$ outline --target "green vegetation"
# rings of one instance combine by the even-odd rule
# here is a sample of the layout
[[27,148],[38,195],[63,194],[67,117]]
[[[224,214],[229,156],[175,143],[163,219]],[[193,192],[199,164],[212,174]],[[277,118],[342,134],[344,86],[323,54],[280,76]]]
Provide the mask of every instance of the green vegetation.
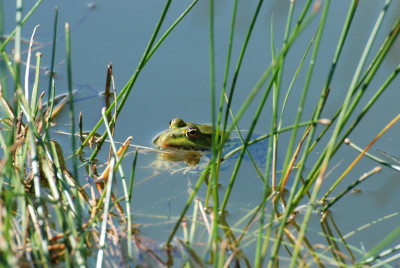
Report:
[[[238,0],[234,0],[222,90],[216,85],[214,23],[214,0],[209,1],[210,84],[213,134],[210,160],[200,175],[178,217],[172,217],[174,224],[163,247],[156,250],[145,243],[131,207],[134,203],[134,184],[136,163],[141,151],[136,150],[132,167],[121,166],[121,162],[128,150],[131,137],[118,149],[114,140],[115,124],[142,70],[177,25],[185,22],[184,18],[196,6],[197,0],[193,1],[165,32],[161,34],[172,0],[167,1],[135,72],[101,116],[92,131],[83,135],[81,118],[78,132],[75,128],[73,79],[71,42],[75,40],[65,24],[67,70],[69,94],[56,98],[53,74],[57,35],[58,11],[55,10],[53,40],[47,104],[43,102],[44,95],[39,92],[39,71],[41,64],[41,53],[36,53],[35,76],[33,87],[29,88],[32,45],[36,30],[32,33],[24,80],[21,80],[21,30],[24,24],[41,4],[41,0],[23,17],[22,0],[17,0],[16,27],[12,33],[3,33],[3,26],[0,20],[0,54],[1,155],[0,169],[0,263],[5,266],[52,266],[60,263],[65,266],[117,265],[121,262],[152,267],[174,265],[188,267],[225,267],[236,262],[248,267],[261,267],[325,265],[349,266],[382,265],[398,261],[399,255],[394,255],[400,247],[392,245],[399,237],[400,227],[387,231],[387,236],[365,253],[358,245],[349,245],[335,224],[329,210],[341,198],[358,185],[380,171],[381,165],[399,171],[399,167],[366,152],[400,117],[381,119],[389,123],[383,130],[376,128],[376,137],[371,137],[371,142],[364,150],[346,139],[370,110],[400,72],[400,64],[385,81],[376,81],[376,76],[398,36],[400,29],[400,16],[393,23],[391,32],[383,33],[380,29],[392,1],[388,0],[384,3],[352,77],[343,102],[331,119],[320,118],[329,96],[331,83],[342,55],[358,6],[358,0],[351,0],[345,22],[336,22],[342,29],[328,72],[323,78],[325,82],[311,117],[305,121],[303,112],[310,92],[310,85],[330,10],[330,1],[290,1],[283,42],[279,49],[271,17],[271,62],[238,111],[230,110],[237,82],[254,28],[263,8],[263,0],[258,0],[239,55],[233,55],[232,49],[237,21]],[[234,224],[228,222],[226,218],[233,198],[232,193],[244,157],[249,153],[246,147],[268,138],[268,149],[264,153],[265,169],[260,175],[263,192],[258,205],[250,209],[247,215]],[[71,147],[63,150],[73,152],[70,167],[65,162],[62,147],[50,136],[51,120],[62,109],[70,111],[70,132],[79,136],[71,135]],[[287,90],[281,85],[289,51],[295,49],[296,40],[318,19],[319,23],[312,38],[304,51],[299,51],[303,56]],[[331,167],[335,165],[333,158],[341,146],[347,143],[361,153],[336,180],[326,192],[321,191],[321,186]],[[331,193],[364,155],[380,165],[367,171],[335,198]],[[307,69],[296,118],[285,117],[286,104],[294,87],[301,87],[296,83],[300,70]],[[327,243],[321,247],[312,244],[307,236],[310,231],[310,219],[318,211],[322,229]],[[272,105],[270,130],[255,140],[250,140],[268,100]],[[79,159],[102,127],[106,130],[96,139],[96,146],[83,164],[93,184],[81,185]],[[221,161],[238,154],[225,193],[219,188]],[[111,143],[109,164],[102,174],[98,175],[96,158],[107,138]],[[291,134],[282,168],[276,164],[279,141],[283,132]],[[249,129],[241,133],[237,125],[250,106],[257,102],[257,107]],[[235,129],[243,145],[224,155],[222,148]],[[196,245],[196,236],[201,226],[208,226],[207,239]],[[112,182],[118,178],[124,187],[122,196],[115,196]],[[367,89],[374,92],[366,105],[362,108],[360,102]],[[208,188],[203,202],[195,199],[206,184]],[[110,233],[119,234],[118,248],[111,242]],[[112,74],[110,65],[106,85],[109,92]],[[234,57],[238,58],[232,77],[230,67]],[[250,254],[242,249],[251,244],[255,247]],[[131,178],[126,178],[124,169],[132,169]],[[292,125],[282,126],[283,118]],[[373,80],[380,86],[369,87]],[[13,45],[13,54],[6,52]],[[388,215],[383,221],[395,215]],[[385,36],[383,41],[377,36]]]

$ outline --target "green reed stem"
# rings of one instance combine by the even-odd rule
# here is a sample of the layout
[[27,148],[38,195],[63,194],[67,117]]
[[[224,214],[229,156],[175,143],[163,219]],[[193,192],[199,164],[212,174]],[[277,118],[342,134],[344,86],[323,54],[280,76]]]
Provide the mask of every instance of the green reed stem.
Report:
[[378,259],[386,256],[391,253],[400,249],[400,244],[398,244],[388,250],[383,251],[385,247],[386,247],[392,243],[394,239],[398,238],[400,235],[400,226],[398,226],[390,233],[384,238],[376,245],[375,244],[374,248],[364,254],[363,260],[359,262],[359,267],[362,267],[363,264],[367,265]]
[[26,64],[25,79],[25,94],[24,94],[26,99],[29,101],[29,71],[31,63],[32,46],[33,44],[34,38],[36,31],[39,26],[38,24],[34,29],[31,37],[29,46],[27,60]]
[[166,38],[172,31],[181,21],[195,5],[198,1],[199,0],[194,0],[190,6],[184,11],[166,31],[159,40],[154,46],[149,53],[146,58],[145,63],[148,61],[158,48]]
[[[133,188],[134,180],[135,173],[137,160],[138,154],[138,148],[136,148],[132,166],[131,176],[129,188],[127,203],[128,203],[130,207],[131,204],[132,198],[132,192]],[[128,239],[128,256],[131,260],[133,258],[132,251],[132,243],[129,241],[132,241],[132,218],[130,209],[129,208],[129,212],[127,210],[127,216],[128,214],[131,215],[127,217],[127,221]]]
[[[220,139],[218,151],[218,168],[220,164],[220,160],[222,156],[222,148],[226,140],[230,133],[226,134],[225,133],[226,128],[231,104],[237,80],[244,55],[253,29],[261,7],[263,0],[260,0],[257,6],[250,25],[244,42],[242,48],[236,67],[234,75],[232,82],[231,88],[227,102],[227,106],[225,112],[223,125],[220,137],[215,137],[216,140]],[[231,27],[231,39],[233,39],[234,25],[234,20],[237,14],[233,13],[233,19]],[[220,104],[220,114],[218,120],[220,122],[221,112],[222,107]],[[221,95],[220,103],[223,102],[224,95]],[[217,131],[219,131],[219,123],[217,126]],[[228,73],[225,73],[225,77],[227,77]],[[229,69],[226,67],[226,71]],[[232,124],[236,126],[236,123]],[[236,9],[233,10],[236,12]],[[224,94],[224,92],[220,93]]]
[[166,243],[166,246],[170,246],[171,242],[175,235],[185,215],[198,191],[202,183],[206,177],[209,173],[211,168],[211,163],[209,162],[207,166],[204,170],[202,174],[197,181],[193,190],[180,214],[179,218],[169,236]]
[[39,87],[40,72],[41,60],[42,54],[39,52],[37,52],[36,55],[36,60],[35,79],[32,91],[31,103],[31,107],[32,117],[35,118],[37,118],[36,117],[38,110],[37,100]]
[[199,209],[199,200],[195,200],[193,211],[193,214],[192,219],[190,232],[189,237],[187,243],[190,248],[192,248],[193,243],[197,225],[197,216]]
[[[122,156],[121,159],[118,155],[118,151],[116,147],[114,142],[112,133],[109,127],[109,126],[105,112],[106,108],[103,108],[102,113],[103,118],[108,135],[114,155],[115,159],[116,159],[118,164],[117,164],[118,168],[120,174],[124,192],[124,195],[126,203],[126,207],[127,219],[128,223],[131,223],[131,219],[132,219],[131,215],[130,200],[130,194],[128,191],[125,175],[121,165],[119,165],[120,161],[121,163]],[[127,247],[130,251],[131,250],[131,246],[132,242],[133,241],[129,240],[127,242]],[[126,227],[131,230],[131,224],[130,224]],[[129,255],[132,254],[131,252]]]
[[[330,159],[332,155],[334,144],[338,136],[341,122],[344,116],[344,112],[347,108],[351,97],[351,91],[348,91],[343,106],[343,114],[339,117],[339,121],[330,141],[327,146],[328,150],[321,167],[320,170],[319,178],[316,183],[302,224],[300,230],[296,243],[290,265],[290,267],[295,267],[303,241],[313,209],[313,205],[316,200],[320,188]],[[318,105],[317,111],[314,118],[319,118],[325,99],[325,92],[329,87],[332,77],[337,65],[336,65],[340,55],[356,10],[358,2],[357,0],[353,0],[350,5],[349,11],[337,47],[326,83]],[[304,151],[305,158],[315,131],[315,127],[310,132],[308,141]],[[300,175],[304,166],[304,161],[299,169],[295,179],[299,180]],[[274,252],[278,252],[277,248]]]
[[[2,53],[4,61],[6,62],[6,66],[7,66],[10,73],[12,77],[16,84],[18,84],[20,88],[19,80],[18,82],[17,79],[17,74],[14,67],[12,66],[11,61],[8,55],[4,50]],[[14,114],[13,117],[17,116],[18,115]]]
[[[106,234],[107,222],[109,214],[109,210],[110,206],[112,189],[113,184],[114,172],[115,159],[116,158],[112,157],[110,162],[110,166],[108,180],[106,186],[106,199],[104,207],[103,215],[103,219],[101,227],[99,243],[99,248],[97,260],[96,265],[97,268],[101,268],[102,266],[104,253],[104,249],[106,246]],[[129,244],[133,243],[129,239],[128,244]]]
[[[300,122],[305,103],[308,93],[309,87],[313,73],[315,62],[318,54],[320,43],[325,25],[329,9],[330,1],[325,2],[325,6],[318,29],[315,34],[311,41],[303,58],[304,60],[308,52],[308,51],[314,41],[315,36],[316,40],[313,52],[312,53],[305,81],[303,88],[302,94],[300,98],[298,110],[295,121],[295,126],[297,126]],[[288,148],[283,167],[284,172],[282,174],[281,179],[285,177],[287,170],[287,166],[290,160],[297,134],[298,127],[295,127],[292,133]],[[299,70],[301,66],[299,66]],[[293,80],[294,82],[295,76]],[[283,108],[282,113],[283,115]]]
[[[230,34],[228,45],[227,59],[226,62],[223,86],[220,98],[219,109],[217,123],[215,127],[215,133],[217,133],[218,134],[214,136],[214,140],[215,138],[217,144],[221,140],[219,133],[221,133],[220,128],[223,107],[226,89],[227,81],[229,73],[229,71],[231,56],[233,40],[235,25],[237,10],[237,8],[238,0],[235,0],[234,6],[233,9],[231,25]],[[222,149],[218,149],[218,154],[216,168],[216,173],[219,174],[219,169],[221,161],[221,157]],[[210,190],[210,185],[207,190],[207,194],[205,204],[206,208],[208,205],[208,198]]]
[[[263,229],[265,217],[264,212],[266,205],[267,200],[272,196],[268,182],[269,175],[271,172],[271,161],[273,161],[273,154],[272,150],[274,145],[274,140],[269,138],[268,144],[268,148],[266,160],[265,177],[262,199],[261,200],[261,209],[258,232],[257,241],[256,251],[255,256],[255,267],[261,267],[263,260],[263,256],[261,253],[262,248],[261,244],[263,233]],[[271,120],[270,133],[271,137],[274,133],[276,121]],[[268,228],[267,233],[268,237],[272,229]],[[274,208],[271,212],[271,220],[272,222]],[[275,79],[271,79],[271,86]],[[280,72],[275,72],[276,76]]]
[[[231,124],[225,134],[226,134],[221,141],[219,151],[223,146],[223,145],[230,134],[256,96],[259,91],[271,74],[274,62],[273,61],[262,75],[258,81],[255,86],[249,94],[237,113],[233,124]],[[304,25],[305,22],[309,23],[314,16],[315,16],[315,12],[311,13],[308,19],[304,17],[307,12],[307,10],[312,0],[308,0],[306,7],[303,11],[302,15],[292,33],[288,41],[288,45],[282,49],[280,53],[278,54],[277,59],[281,57],[285,57],[291,45],[308,24]],[[302,24],[303,20],[304,18],[304,22]]]
[[20,73],[21,53],[21,42],[22,28],[21,24],[22,14],[22,0],[16,0],[16,30],[14,46],[14,67],[16,75],[15,85],[14,88],[14,92],[16,91],[19,85],[20,81]]
[[[230,107],[235,89],[236,83],[242,63],[247,46],[254,28],[255,23],[260,11],[263,1],[264,0],[260,0],[257,6],[255,11],[244,42],[242,48],[236,67],[229,95],[225,112],[224,120],[219,151],[219,159],[221,159],[222,151],[222,147],[233,128],[238,121],[237,115],[234,119],[234,122],[231,127],[227,134],[225,134],[225,130],[227,125]],[[253,120],[252,127],[248,133],[246,139],[245,143],[236,164],[221,207],[220,211],[223,213],[225,210],[237,173],[239,169],[242,158],[247,147],[248,142],[254,129],[256,122],[257,122],[259,114],[254,117],[257,119]],[[267,97],[269,92],[267,89],[263,99],[265,103]],[[256,91],[258,92],[265,80],[260,84],[259,82],[259,87]],[[259,113],[260,113],[264,104],[259,106]],[[250,104],[251,100],[246,103]],[[265,79],[270,75],[268,74]],[[249,97],[253,94],[250,93]],[[251,99],[255,97],[253,96]]]
[[[66,44],[67,70],[68,83],[69,99],[69,117],[70,121],[71,141],[71,148],[74,153],[76,151],[75,128],[74,103],[73,99],[72,80],[72,74],[71,51],[71,40],[70,35],[69,24],[67,23],[65,24]],[[75,219],[79,233],[83,233],[82,224],[82,211],[79,192],[79,187],[75,187],[75,199],[76,217]],[[78,240],[79,240],[77,247],[76,260],[78,265],[81,266],[86,264],[84,249],[84,236],[80,235]],[[77,155],[73,154],[72,157],[73,173],[73,177],[78,183],[79,181],[78,167],[77,160]]]
[[[8,99],[6,92],[7,92],[6,89],[8,88],[7,79],[7,75],[5,63],[2,59],[1,55],[0,57],[0,81],[2,88],[0,88],[1,92],[1,94],[5,96],[5,99]],[[4,17],[3,1],[0,1],[0,36],[4,36],[5,25],[4,22]],[[0,53],[2,52],[0,49]]]
[[[273,16],[271,16],[271,56],[274,63],[274,71],[277,75],[273,82],[272,110],[271,122],[273,122],[270,129],[272,137],[272,147],[269,147],[268,150],[272,150],[272,172],[268,171],[268,174],[271,174],[271,182],[272,190],[275,191],[276,185],[276,156],[277,150],[278,134],[276,133],[277,127],[277,115],[278,103],[280,87],[280,83],[282,74],[282,70],[284,62],[284,58],[279,58],[279,62],[276,61],[275,54],[274,36],[273,25]],[[268,183],[268,175],[264,183]],[[268,163],[268,154],[266,162]],[[261,239],[261,234],[259,234],[259,238]]]
[[237,12],[238,0],[235,0],[233,8],[231,23],[230,33],[228,45],[227,56],[226,62],[225,69],[223,84],[220,100],[218,117],[217,126],[216,124],[217,129],[216,133],[219,133],[222,116],[222,113],[226,90],[228,77],[229,76],[230,64],[232,52],[232,46],[234,37],[234,33],[236,18]]
[[[241,145],[229,152],[224,155],[222,159],[224,161],[229,158],[236,153],[240,151],[243,147],[243,145]],[[263,135],[256,138],[256,139],[249,141],[248,146],[261,141],[270,137],[271,133],[267,133]],[[299,127],[309,126],[309,125],[321,123],[322,124],[326,124],[318,120],[316,121],[308,121],[299,123],[298,126]],[[283,128],[278,129],[277,132],[280,133],[286,132],[291,130],[296,127],[295,125],[291,125]]]
[[[377,56],[374,59],[372,63],[361,79],[359,79],[361,72],[365,65],[366,60],[369,54],[372,47],[373,43],[380,28],[384,18],[387,12],[387,10],[392,0],[387,0],[377,20],[369,38],[367,42],[361,57],[354,76],[353,77],[350,88],[351,88],[354,95],[356,90],[360,88],[361,84],[371,72],[373,68],[379,60],[379,59],[383,60],[382,55],[385,54],[384,49],[380,49]],[[350,117],[351,113],[358,102],[361,98],[365,90],[365,89],[359,91],[347,113]],[[317,142],[319,141],[329,128],[331,124],[329,124],[322,132],[311,147],[310,150],[314,148]],[[333,123],[339,115],[342,108],[342,106],[335,115],[332,120]]]
[[[400,166],[391,164],[384,160],[368,152],[365,152],[365,156],[378,163],[385,166],[390,168],[396,171],[400,171]],[[344,142],[350,146],[352,148],[361,153],[363,150],[362,148],[353,143],[348,139],[347,138]]]
[[45,133],[43,137],[43,141],[44,139],[45,141],[48,136],[48,132],[51,122],[51,120],[53,113],[55,101],[55,94],[56,90],[54,81],[53,79],[52,87],[49,89],[52,90],[48,93],[49,97],[51,96],[51,99],[49,99],[48,105],[50,104],[50,109],[47,123],[44,119],[42,122],[44,124],[46,123],[45,128]]
[[[69,95],[69,109],[70,107],[69,116],[70,120],[71,142],[72,151],[75,152],[76,150],[76,142],[74,134],[75,134],[75,122],[74,107],[74,103],[73,99],[74,99],[72,87],[73,87],[72,80],[72,74],[71,51],[71,41],[69,28],[69,24],[67,22],[65,25],[66,41],[66,45],[67,67],[68,87]],[[79,180],[77,164],[77,157],[72,155],[73,169],[73,176],[77,182]],[[75,203],[77,210],[77,217],[78,223],[77,221],[78,226],[81,226],[81,208],[78,202]],[[78,188],[76,188],[76,196],[78,196]],[[55,87],[53,93],[53,100],[54,98]]]
[[[302,113],[308,93],[310,83],[314,68],[314,63],[316,59],[318,53],[320,42],[323,32],[326,21],[327,16],[329,9],[330,1],[326,1],[325,6],[318,29],[311,40],[298,69],[300,69],[305,58],[316,37],[316,42],[314,48],[311,58],[307,74],[305,83],[299,103],[299,106],[295,121],[293,130],[287,151],[282,174],[281,179],[279,185],[280,186],[288,171],[288,164],[291,157],[297,134],[297,131],[300,126],[300,121]],[[282,217],[281,222],[274,245],[273,250],[272,256],[270,264],[274,263],[276,254],[278,253],[284,230],[286,221],[290,214],[296,190],[300,182],[300,176],[296,176],[294,181],[292,187],[288,200],[285,212]],[[296,73],[293,79],[293,81],[296,79],[297,73]],[[302,174],[299,171],[298,174]],[[283,114],[283,108],[282,111]]]
[[[224,122],[222,130],[221,143],[219,151],[221,152],[222,151],[222,147],[226,139],[226,137],[228,137],[230,132],[233,128],[229,131],[227,135],[225,135],[225,132],[229,115],[230,105],[231,107],[232,100],[236,85],[237,80],[242,63],[247,47],[248,44],[256,21],[263,2],[263,0],[259,0],[251,22],[245,39],[239,57],[234,74],[232,81],[231,88],[230,90],[224,117]],[[237,118],[235,121],[238,122]]]
[[[240,165],[246,149],[248,145],[249,141],[257,123],[262,110],[267,99],[269,95],[271,89],[273,85],[274,80],[278,74],[276,71],[265,91],[263,96],[260,102],[254,117],[253,118],[251,125],[247,134],[246,139],[241,150],[235,166],[229,183],[227,188],[223,202],[221,206],[221,212],[224,212],[232,190]],[[268,176],[264,176],[266,184],[268,180],[267,181]],[[267,168],[268,170],[268,165]]]
[[[295,1],[290,1],[290,5],[289,10],[288,17],[286,25],[285,35],[284,40],[283,47],[287,46],[290,29],[290,26],[292,22],[293,13],[294,9]],[[286,103],[287,100],[292,88],[295,79],[293,79],[291,85],[290,85],[285,97],[283,104],[280,118],[279,122],[278,129],[280,129],[282,121],[283,113],[285,109]],[[297,77],[297,74],[300,69],[301,69],[300,66],[299,66],[294,77]],[[305,56],[308,53],[304,53],[306,54],[304,55],[300,65],[303,63]]]
[[[356,96],[346,115],[345,120],[349,118],[356,105],[361,98],[366,89],[379,68],[384,59],[393,43],[396,39],[399,33],[400,27],[400,18],[394,26],[391,31],[389,35],[384,42],[370,66],[362,79],[363,83],[359,92]],[[351,132],[379,97],[386,89],[391,82],[397,75],[399,71],[399,65],[396,69],[384,83],[381,87],[371,99],[354,121],[342,137],[337,143],[333,151],[333,155],[337,151],[345,139]],[[299,203],[302,197],[312,184],[315,180],[317,175],[318,170],[325,156],[327,149],[325,148],[320,157],[317,161],[310,173],[309,178],[306,185],[303,185],[296,197],[295,204]],[[338,113],[342,111],[342,107],[336,112]],[[325,133],[326,129],[322,132]]]
[[[4,51],[5,45],[7,45],[9,41],[11,41],[14,36],[16,35],[18,27],[23,26],[24,24],[38,7],[40,5],[43,0],[38,0],[35,4],[23,19],[19,21],[18,25],[3,43],[0,43],[0,52]],[[18,0],[21,1],[23,0]]]
[[218,230],[219,215],[218,214],[219,203],[218,192],[218,177],[216,173],[216,166],[215,161],[217,152],[218,134],[216,134],[216,124],[215,89],[215,64],[214,31],[214,0],[209,0],[209,50],[210,64],[209,62],[210,70],[210,86],[211,104],[211,116],[213,129],[212,132],[212,144],[211,167],[211,178],[213,186],[213,190],[212,194],[213,200],[213,210],[214,216],[212,222],[212,236],[214,244],[213,248],[215,253],[214,258],[214,267],[218,267],[219,258],[218,249],[219,248],[218,243],[219,239]]
[[343,191],[334,198],[327,203],[321,210],[321,212],[325,212],[333,205],[338,201],[346,194],[355,187],[362,182],[373,175],[380,172],[381,171],[381,167],[375,167],[375,168],[368,172],[363,174],[359,179],[355,181],[351,184]]
[[58,15],[58,7],[55,7],[55,14],[53,26],[53,31],[52,50],[51,59],[50,72],[48,86],[48,104],[50,101],[50,94],[52,87],[54,71],[55,57],[56,46],[57,36]]
[[[383,85],[373,97],[369,103],[367,105],[367,109],[363,109],[360,115],[359,115],[354,123],[349,129],[350,130],[354,129],[355,125],[359,122],[358,118],[366,113],[372,105],[377,99],[378,98],[375,96],[379,96],[382,92],[383,89],[387,88],[388,85],[388,81],[392,81],[395,75],[397,75],[400,70],[400,68],[399,70],[400,65],[395,71]],[[339,183],[342,180],[343,176],[342,176],[338,178],[338,179],[324,195],[321,200],[324,201],[327,197]],[[344,140],[348,135],[344,136],[343,136],[341,140]]]
[[[141,71],[145,65],[148,59],[147,58],[158,34],[166,15],[172,0],[168,0],[166,3],[162,13],[148,44],[136,70],[133,75],[114,101],[107,110],[106,113],[107,116],[112,112],[117,102],[122,98],[121,102],[119,104],[116,113],[116,118],[111,120],[110,124],[114,124],[114,120],[117,118],[123,107],[132,89],[135,82]],[[101,118],[94,128],[89,134],[76,152],[77,155],[79,155],[97,130],[103,122],[103,118]],[[89,160],[93,161],[98,152],[100,148],[99,148],[104,142],[106,138],[106,133],[105,131],[102,137],[99,142],[99,145],[96,147]]]
[[[32,155],[38,156],[39,154],[48,156],[52,155],[48,151],[46,146],[36,128],[35,122],[29,107],[29,105],[22,91],[20,86],[17,91],[17,100],[21,104],[21,108],[25,115],[27,119],[30,131],[28,135],[36,137],[34,138],[38,143],[39,147],[37,147],[43,151],[31,151]],[[61,212],[61,207],[64,207],[64,204],[59,203],[59,205],[54,207],[57,214],[58,220],[61,226],[63,226],[63,230],[69,230],[76,235],[67,238],[66,232],[64,232],[66,240],[70,240],[72,245],[76,245],[75,237],[77,237],[77,233],[74,225],[75,221],[68,220],[68,227],[64,229],[63,222],[64,224],[63,216],[65,213]],[[53,174],[50,170],[46,161],[41,161],[42,167],[47,179],[55,200],[59,200],[59,196],[57,188],[53,185],[54,183],[54,178]],[[40,182],[37,180],[34,181],[35,190],[35,194],[40,195],[38,200],[40,200],[35,202],[39,204],[38,209],[38,213],[41,218],[40,223],[42,227],[42,233],[45,234],[43,223],[46,223],[44,216],[43,207],[41,204],[42,197],[40,194]],[[20,193],[25,193],[24,185],[18,182],[23,180],[19,178],[17,173],[18,179],[14,182],[15,186],[15,189],[19,189]],[[25,212],[26,204],[23,198],[25,195],[21,194],[21,209]],[[31,136],[31,150],[36,148],[36,143]],[[43,243],[49,243],[45,241],[41,244],[40,248],[45,248],[47,251],[47,247]],[[68,257],[69,253],[65,251],[65,256]],[[66,260],[67,266],[70,260]],[[71,219],[72,214],[69,214],[69,218]],[[45,256],[46,252],[41,255]],[[53,169],[57,171],[57,168]],[[76,254],[79,255],[79,252]],[[42,159],[43,157],[39,158]],[[52,161],[51,159],[48,160]]]
[[[45,212],[43,207],[43,203],[41,199],[40,175],[39,159],[39,155],[36,149],[36,147],[34,135],[31,133],[29,136],[30,145],[30,149],[32,161],[32,169],[34,189],[35,197],[35,201],[38,205],[37,206],[37,211],[39,218],[38,222],[40,229],[38,234],[41,238],[40,245],[41,252],[45,259],[42,261],[45,261],[46,265],[50,265],[50,259],[47,240],[43,239],[45,232],[44,226]],[[28,119],[29,126],[32,128],[33,122]],[[31,113],[25,112],[29,115]]]

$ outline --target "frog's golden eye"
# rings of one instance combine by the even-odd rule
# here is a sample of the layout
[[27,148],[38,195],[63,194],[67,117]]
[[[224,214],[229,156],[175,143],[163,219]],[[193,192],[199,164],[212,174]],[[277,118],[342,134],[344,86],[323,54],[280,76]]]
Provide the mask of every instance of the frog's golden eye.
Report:
[[199,135],[199,129],[196,127],[188,127],[186,130],[186,136],[190,139],[196,139]]

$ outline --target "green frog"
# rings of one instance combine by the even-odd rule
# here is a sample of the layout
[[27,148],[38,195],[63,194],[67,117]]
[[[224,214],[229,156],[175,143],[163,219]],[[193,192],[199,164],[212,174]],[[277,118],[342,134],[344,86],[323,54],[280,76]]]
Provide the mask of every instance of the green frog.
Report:
[[160,157],[164,160],[172,162],[183,161],[190,166],[196,166],[199,162],[201,157],[204,155],[202,151],[210,149],[212,142],[212,126],[205,124],[198,124],[187,122],[180,118],[174,118],[169,123],[169,129],[164,131],[154,138],[153,144],[164,151]]
[[204,124],[197,124],[183,121],[183,119],[179,118],[174,118],[169,123],[169,128],[160,134],[153,140],[153,144],[162,149],[173,149],[196,150],[205,150],[210,149],[212,141],[212,126]]
[[[199,124],[187,122],[180,118],[174,118],[169,123],[169,128],[161,133],[153,139],[153,144],[163,150],[161,156],[162,159],[172,162],[183,161],[190,166],[194,166],[198,164],[202,156],[207,155],[207,150],[211,149],[212,141],[212,126],[205,124]],[[257,146],[249,146],[248,149],[256,157],[261,167],[264,163],[267,150],[267,143],[265,141],[261,143],[257,143]],[[239,152],[242,144],[239,138],[233,138],[229,137],[224,147],[224,154],[223,160],[231,156],[232,150]],[[226,151],[231,151],[231,152],[225,155]],[[255,142],[253,141],[249,145]]]

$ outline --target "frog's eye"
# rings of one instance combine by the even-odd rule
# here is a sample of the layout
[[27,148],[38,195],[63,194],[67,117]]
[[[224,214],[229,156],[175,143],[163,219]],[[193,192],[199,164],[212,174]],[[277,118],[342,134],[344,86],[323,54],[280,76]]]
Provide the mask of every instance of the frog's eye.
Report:
[[186,136],[190,139],[196,139],[199,135],[199,129],[196,127],[188,127],[186,130]]
[[176,118],[172,119],[169,123],[169,128],[178,127],[182,127],[186,125],[186,123],[180,118]]

